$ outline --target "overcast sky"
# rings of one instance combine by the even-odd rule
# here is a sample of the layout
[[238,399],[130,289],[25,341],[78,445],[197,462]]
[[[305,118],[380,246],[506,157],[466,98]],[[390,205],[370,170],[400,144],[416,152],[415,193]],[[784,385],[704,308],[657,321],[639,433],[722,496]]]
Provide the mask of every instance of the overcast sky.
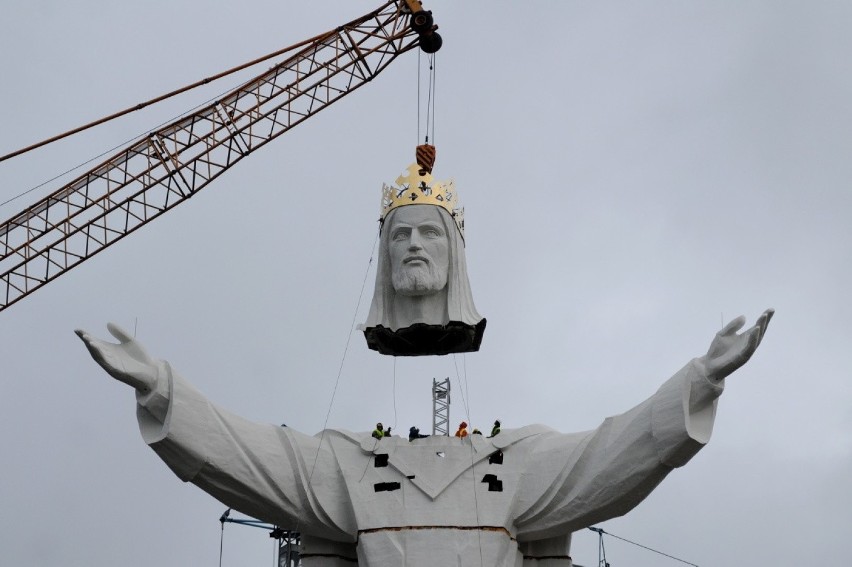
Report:
[[[431,379],[452,377],[452,425],[464,418],[483,429],[500,417],[507,428],[539,422],[565,432],[586,430],[641,401],[692,358],[703,354],[722,322],[744,313],[750,325],[767,306],[778,311],[755,358],[727,381],[711,443],[631,513],[600,528],[702,566],[833,564],[852,555],[852,394],[849,365],[852,211],[852,4],[842,1],[450,2],[428,1],[445,41],[437,59],[435,178],[454,178],[466,210],[467,256],[476,307],[489,321],[480,352],[463,356],[396,360],[370,352],[351,322],[365,320],[375,273],[369,268],[381,185],[392,180],[412,161],[417,140],[417,52],[400,58],[382,76],[238,164],[198,196],[0,314],[0,551],[5,565],[140,566],[218,565],[221,504],[191,485],[181,483],[139,438],[132,391],[101,372],[72,331],[79,326],[105,338],[108,320],[132,330],[154,356],[164,358],[212,400],[254,421],[282,423],[312,435],[327,426],[366,432],[378,420],[402,430],[431,427]],[[335,27],[376,7],[367,1],[288,2],[263,0],[112,3],[6,0],[0,25],[0,153],[6,153]],[[0,203],[109,149],[236,84],[236,78],[0,165]],[[261,529],[226,526],[223,566],[273,565],[273,543]],[[613,567],[679,564],[609,537],[606,555]],[[597,564],[597,536],[586,530],[574,536],[573,560],[587,567]],[[45,193],[42,189],[0,207],[4,221]]]

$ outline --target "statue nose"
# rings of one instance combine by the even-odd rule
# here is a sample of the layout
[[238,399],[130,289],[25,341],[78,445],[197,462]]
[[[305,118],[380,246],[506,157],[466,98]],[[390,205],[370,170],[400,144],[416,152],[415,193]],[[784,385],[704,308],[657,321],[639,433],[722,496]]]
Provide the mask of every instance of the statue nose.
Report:
[[409,238],[409,250],[418,250],[422,248],[421,238],[417,231],[412,231],[412,232]]

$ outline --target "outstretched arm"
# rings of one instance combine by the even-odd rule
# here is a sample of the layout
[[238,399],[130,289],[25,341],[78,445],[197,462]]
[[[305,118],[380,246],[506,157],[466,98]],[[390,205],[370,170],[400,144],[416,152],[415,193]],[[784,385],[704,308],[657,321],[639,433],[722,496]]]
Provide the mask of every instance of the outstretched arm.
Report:
[[192,482],[225,504],[253,517],[281,525],[299,525],[318,534],[325,534],[339,540],[350,532],[342,529],[347,517],[343,512],[330,519],[326,507],[337,514],[339,508],[334,498],[344,490],[339,484],[343,481],[332,472],[323,475],[323,479],[331,488],[327,495],[315,494],[310,484],[310,472],[319,463],[324,471],[338,471],[332,451],[320,449],[320,440],[287,428],[251,422],[217,407],[176,373],[167,362],[150,357],[141,344],[112,322],[107,328],[118,343],[100,340],[81,330],[76,331],[94,359],[112,377],[136,389],[138,421],[143,438],[181,480]]
[[716,401],[724,387],[723,379],[747,362],[761,342],[774,311],[768,308],[758,319],[754,326],[738,334],[745,321],[744,316],[733,320],[716,334],[706,355],[694,359],[661,386],[653,396],[623,414],[606,419],[596,430],[582,434],[542,436],[528,461],[537,465],[526,473],[529,479],[518,502],[534,502],[516,520],[520,534],[533,540],[534,536],[568,532],[624,514],[641,502],[673,468],[685,465],[710,439],[716,412]]
[[94,337],[85,331],[78,329],[74,331],[82,340],[96,362],[114,378],[133,387],[141,394],[146,394],[156,389],[158,380],[158,373],[157,362],[148,355],[143,346],[120,327],[113,323],[109,323],[107,327],[112,336],[119,340],[118,344],[103,341]]

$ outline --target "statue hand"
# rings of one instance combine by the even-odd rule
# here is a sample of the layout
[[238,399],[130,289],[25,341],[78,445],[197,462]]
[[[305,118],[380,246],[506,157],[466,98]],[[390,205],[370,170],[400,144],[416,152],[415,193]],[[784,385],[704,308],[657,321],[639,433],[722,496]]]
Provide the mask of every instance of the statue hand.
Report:
[[745,316],[740,316],[730,322],[716,334],[705,357],[705,367],[709,378],[715,381],[721,380],[733,372],[747,362],[756,350],[764,335],[767,327],[774,313],[774,309],[767,309],[760,316],[754,326],[739,334],[736,333],[745,324]]
[[85,344],[95,361],[114,378],[131,386],[141,393],[148,393],[156,388],[158,375],[157,362],[148,355],[141,344],[114,323],[110,323],[106,326],[114,338],[119,339],[119,344],[102,341],[79,329],[74,331]]

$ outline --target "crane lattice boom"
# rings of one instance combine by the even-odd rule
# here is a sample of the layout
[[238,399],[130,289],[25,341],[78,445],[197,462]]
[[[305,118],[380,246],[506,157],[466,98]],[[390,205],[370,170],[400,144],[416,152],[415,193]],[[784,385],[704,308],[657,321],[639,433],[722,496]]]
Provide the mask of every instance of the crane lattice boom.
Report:
[[417,34],[407,26],[407,14],[395,0],[390,0],[377,10],[321,36],[293,56],[197,112],[153,132],[65,186],[0,225],[0,311],[189,198],[244,157],[372,79],[401,54],[417,46]]

